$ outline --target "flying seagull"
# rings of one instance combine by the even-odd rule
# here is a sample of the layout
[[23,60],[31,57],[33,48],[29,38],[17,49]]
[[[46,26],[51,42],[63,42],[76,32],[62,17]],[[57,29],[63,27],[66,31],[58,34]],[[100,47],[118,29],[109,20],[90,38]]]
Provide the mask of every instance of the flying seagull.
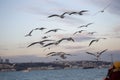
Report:
[[103,53],[109,49],[106,49],[100,52],[96,52],[97,54],[89,52],[85,52],[88,54],[95,56],[98,62],[98,59],[102,54]]
[[32,29],[28,34],[25,35],[25,37],[29,36],[33,36],[31,35],[33,31]]
[[86,30],[79,30],[81,31],[77,31],[72,35],[78,34],[76,33],[81,33]]
[[52,54],[57,53],[55,52],[51,52],[46,55],[48,56]]
[[63,30],[61,29],[52,29],[44,33],[46,34],[50,32],[57,32],[59,30]]
[[88,34],[93,35],[94,33],[98,33],[96,32],[88,32]]
[[82,14],[89,11],[87,10],[80,10],[82,11],[78,12],[79,15],[84,15]]
[[109,49],[106,49],[100,52],[97,52],[98,57],[103,53]]
[[100,40],[98,39],[93,39],[95,40],[91,40],[91,43],[90,41],[89,46],[94,42],[98,42]]
[[43,30],[47,28],[42,27],[40,28],[36,28],[33,30]]
[[111,5],[112,1],[112,0],[111,1],[111,2],[101,10],[95,13],[94,15],[98,15],[96,14],[101,13],[105,12],[105,8],[106,9]]
[[70,12],[69,15],[76,14],[78,14],[78,12]]
[[39,42],[35,42],[31,43],[31,44],[27,46],[27,48],[31,46],[36,44],[40,44],[43,45],[45,43]]
[[52,45],[57,45],[57,43],[55,42],[51,42],[53,43],[49,43],[42,46],[45,47]]
[[87,27],[92,24],[94,23],[88,23],[88,24],[80,26],[77,28]]
[[56,43],[58,44],[62,42],[63,40],[72,41],[74,42],[74,39],[71,37],[67,38],[63,38],[57,41]]
[[47,38],[51,36],[43,36],[42,39],[46,39]]
[[89,46],[95,42],[97,42],[101,39],[107,39],[105,38],[100,38],[92,40],[91,39],[91,43],[90,41]]
[[88,12],[88,10],[82,10],[78,12],[70,12],[69,15],[76,14],[83,15],[84,12]]
[[55,17],[60,17],[62,20],[65,16],[63,15],[68,14],[68,12],[64,12],[64,13],[60,15],[56,14],[55,14],[48,16],[48,18]]
[[39,44],[44,45],[44,42],[49,41],[55,41],[53,40],[41,40],[43,41],[34,42],[27,46],[28,47],[33,46],[31,45]]
[[67,54],[64,52],[51,52],[46,55],[53,56],[59,56],[63,59],[66,59],[67,57],[65,55],[73,56],[71,54]]

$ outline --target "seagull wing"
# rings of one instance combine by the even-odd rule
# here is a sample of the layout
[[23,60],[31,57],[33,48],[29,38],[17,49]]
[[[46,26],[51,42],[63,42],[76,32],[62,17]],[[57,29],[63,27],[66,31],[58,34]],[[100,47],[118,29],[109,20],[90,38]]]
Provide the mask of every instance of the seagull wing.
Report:
[[63,59],[66,59],[67,57],[63,54],[59,56]]
[[55,41],[53,40],[46,39],[46,40],[39,41],[42,42],[51,41]]
[[38,43],[41,43],[39,42],[34,42],[29,45],[26,47],[29,47]]
[[89,47],[93,42],[97,41],[96,42],[99,40],[93,40],[89,43]]
[[46,32],[45,33],[45,34],[50,32],[54,30],[50,30]]
[[40,30],[43,30],[47,28],[41,27]]
[[79,13],[77,12],[72,12],[70,13],[68,14],[70,15]]
[[42,47],[47,47],[48,46],[56,44],[54,43],[49,43],[45,45]]
[[73,33],[74,36],[76,34],[80,31],[75,31],[77,32]]
[[77,28],[80,28],[85,27],[87,25],[82,25]]
[[86,26],[86,27],[92,24],[94,23],[88,23]]
[[57,52],[51,52],[47,54],[47,56],[52,54]]
[[49,16],[48,17],[48,18],[53,17],[60,17],[60,15],[54,14]]
[[79,15],[83,15],[84,12],[88,12],[88,10],[81,10],[79,13]]
[[61,43],[64,39],[65,38],[63,38],[59,40],[58,39],[57,44]]
[[64,15],[69,13],[70,12],[65,12],[60,16],[64,16]]
[[97,56],[95,54],[88,52],[85,53],[95,56]]
[[33,36],[31,35],[33,31],[32,29],[26,36],[25,34],[25,37],[29,36]]
[[74,39],[70,37],[71,38],[67,38],[70,40],[74,42]]
[[99,56],[103,53],[109,49],[106,49],[102,51],[99,53]]

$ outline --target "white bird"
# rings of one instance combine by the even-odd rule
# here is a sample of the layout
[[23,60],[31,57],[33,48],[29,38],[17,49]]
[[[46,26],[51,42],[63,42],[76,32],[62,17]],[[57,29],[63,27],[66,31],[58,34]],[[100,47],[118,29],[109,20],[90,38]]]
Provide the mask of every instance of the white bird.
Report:
[[79,15],[84,15],[82,14],[89,11],[87,10],[80,10],[82,11],[78,12]]
[[94,23],[88,23],[88,24],[80,26],[77,28],[87,27],[92,24]]
[[36,28],[33,30],[43,30],[47,28],[42,27],[40,28]]
[[112,1],[112,0],[111,1],[111,2],[101,10],[95,13],[94,15],[98,15],[96,14],[101,13],[105,12],[106,9],[111,5]]
[[44,45],[44,42],[49,41],[55,41],[53,40],[41,40],[43,41],[34,42],[27,46],[28,47],[33,46],[31,45],[39,44]]
[[101,39],[108,39],[106,38],[99,38],[97,39],[91,40],[89,44],[89,46],[95,42],[97,42]]
[[[93,53],[89,52],[85,52],[88,54],[95,56],[98,62],[98,59],[102,54],[103,53],[109,49],[106,49],[100,52]],[[97,53],[97,54],[96,55],[96,53]]]
[[49,56],[47,55],[52,56],[59,56],[63,59],[66,59],[67,57],[65,55],[73,56],[71,54],[67,54],[64,52],[51,52],[46,55]]
[[51,42],[53,43],[49,43],[42,46],[45,47],[52,45],[57,45],[57,43],[55,42]]
[[88,34],[93,35],[94,33],[98,33],[96,32],[88,32]]
[[70,12],[69,15],[76,14],[83,15],[83,13],[88,12],[88,10],[82,10],[78,12]]
[[60,17],[62,20],[65,16],[63,15],[68,14],[68,12],[64,12],[64,13],[60,15],[56,14],[55,14],[48,16],[48,18],[55,17]]
[[81,33],[86,30],[79,30],[81,31],[77,31],[74,33],[72,34],[74,35],[78,33]]
[[51,36],[43,36],[42,39],[46,39],[47,38]]
[[50,32],[57,32],[59,30],[63,30],[61,29],[50,29],[52,30],[48,30],[48,31],[44,33],[46,34]]
[[67,37],[69,38],[63,38],[57,41],[56,43],[58,44],[62,42],[63,40],[72,41],[74,42],[74,39],[71,37]]
[[90,41],[89,46],[94,42],[98,42],[100,40],[98,39],[93,39],[95,40],[91,40],[91,43]]
[[33,36],[31,35],[33,31],[32,29],[28,34],[25,35],[25,37],[29,36]]

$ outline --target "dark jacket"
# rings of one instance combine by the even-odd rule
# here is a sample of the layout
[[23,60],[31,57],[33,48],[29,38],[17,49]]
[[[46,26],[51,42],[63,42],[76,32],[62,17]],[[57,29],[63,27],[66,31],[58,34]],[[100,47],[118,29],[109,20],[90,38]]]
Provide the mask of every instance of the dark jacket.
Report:
[[120,80],[120,70],[117,71],[117,69],[116,71],[114,67],[108,70],[108,72],[107,77],[103,80]]

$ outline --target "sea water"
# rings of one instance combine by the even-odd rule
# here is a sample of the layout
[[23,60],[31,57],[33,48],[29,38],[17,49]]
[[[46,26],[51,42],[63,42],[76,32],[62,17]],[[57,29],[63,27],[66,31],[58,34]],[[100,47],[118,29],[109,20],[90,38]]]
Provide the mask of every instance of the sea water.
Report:
[[104,80],[102,79],[106,76],[107,72],[107,69],[101,68],[103,69],[99,69],[95,68],[93,69],[68,69],[52,70],[36,70],[28,72],[17,71],[15,72],[0,72],[0,80]]

